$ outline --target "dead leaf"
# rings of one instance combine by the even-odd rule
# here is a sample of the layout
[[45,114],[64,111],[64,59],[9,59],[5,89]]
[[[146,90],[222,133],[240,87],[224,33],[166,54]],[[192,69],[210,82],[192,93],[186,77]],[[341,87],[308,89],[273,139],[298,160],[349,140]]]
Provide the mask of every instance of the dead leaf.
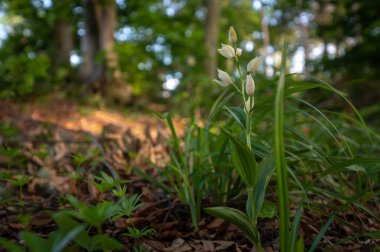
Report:
[[207,228],[212,229],[220,227],[224,222],[224,220],[220,218],[216,218],[212,220],[207,226]]
[[25,228],[25,226],[23,224],[19,223],[9,223],[8,225],[12,228],[17,230],[21,230]]
[[159,234],[159,238],[163,240],[172,240],[182,236],[182,232],[175,230],[169,230],[171,231],[166,231],[162,232]]
[[230,247],[235,244],[235,242],[227,241],[213,241],[217,244],[219,245],[215,248],[215,251],[224,250]]
[[177,248],[184,244],[185,242],[182,238],[178,238],[174,240],[171,245],[171,248]]
[[202,252],[203,251],[215,251],[215,247],[213,243],[213,242],[205,240],[201,242],[203,242]]
[[30,223],[33,226],[44,226],[54,221],[53,220],[51,217],[46,217],[44,218],[32,219]]
[[140,217],[134,217],[130,218],[120,218],[115,221],[115,226],[119,229],[123,230],[127,230],[129,226],[137,226],[144,221],[144,218]]
[[151,247],[156,250],[162,251],[166,251],[165,250],[166,247],[164,243],[152,240],[147,240],[143,243],[145,243]]

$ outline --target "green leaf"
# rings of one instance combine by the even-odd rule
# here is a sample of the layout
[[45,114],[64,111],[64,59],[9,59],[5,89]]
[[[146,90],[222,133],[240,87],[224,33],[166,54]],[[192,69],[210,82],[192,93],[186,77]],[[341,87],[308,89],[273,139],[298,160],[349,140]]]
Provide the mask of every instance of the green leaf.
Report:
[[[297,241],[298,228],[299,229],[302,212],[302,205],[298,207],[296,214],[294,217],[291,229],[291,231],[290,238],[291,236],[290,245],[290,251],[304,251],[303,246],[303,237],[301,236],[298,241],[299,242],[295,242]],[[302,240],[302,250],[298,250],[301,248],[298,248],[300,240]]]
[[227,207],[212,207],[210,208],[205,208],[204,211],[209,214],[223,219],[233,224],[243,231],[244,233],[248,238],[255,246],[260,245],[260,239],[259,234],[256,228],[252,223],[248,216],[242,212],[236,209]]
[[258,217],[265,218],[274,218],[276,216],[277,212],[277,207],[275,203],[269,201],[265,201],[260,210]]
[[50,252],[50,248],[48,245],[48,241],[43,239],[36,234],[28,231],[24,231],[23,233],[22,231],[22,237],[24,240],[28,248],[32,252]]
[[14,243],[8,240],[1,237],[0,238],[0,248],[3,248],[9,251],[16,252],[24,252],[24,251],[21,247]]
[[258,179],[254,188],[254,214],[253,218],[255,219],[259,216],[257,216],[261,211],[264,201],[266,188],[273,174],[275,169],[274,154],[272,153],[260,162],[258,166],[258,170],[259,174]]
[[329,227],[330,225],[333,221],[336,215],[336,213],[333,213],[325,223],[320,230],[318,234],[314,240],[311,246],[308,251],[311,252],[315,251],[319,243],[323,237],[325,233]]
[[102,202],[98,204],[95,207],[93,206],[86,207],[82,209],[82,216],[83,220],[92,225],[96,227],[100,227],[104,222],[106,220],[111,217],[116,213],[119,208],[117,204],[112,202]]
[[244,142],[239,139],[230,133],[223,129],[222,130],[229,138],[232,148],[232,158],[236,169],[239,175],[247,186],[248,187],[254,187],[256,182],[258,173],[256,165],[256,161],[254,155]]
[[104,251],[111,251],[120,250],[124,247],[123,244],[112,238],[104,235],[99,235],[101,234],[91,237],[91,245],[90,250],[93,251],[101,250]]
[[231,93],[227,95],[225,94],[229,91],[228,90],[227,88],[217,99],[214,103],[210,111],[208,118],[209,121],[212,121],[214,118],[228,101],[233,97],[234,93]]
[[80,233],[85,230],[85,228],[88,226],[84,224],[82,224],[69,231],[68,233],[64,232],[62,232],[64,236],[61,238],[62,237],[58,237],[61,239],[55,239],[51,246],[52,250],[50,251],[55,252],[59,252],[63,250],[70,242],[72,240]]
[[[333,165],[325,171],[319,176],[319,179],[325,176],[336,172],[342,170],[340,169],[346,168],[353,165],[358,164],[380,164],[380,158],[355,158],[347,160],[335,164]],[[375,169],[372,169],[364,168],[367,172],[370,175],[375,173],[378,172],[379,168]]]
[[244,131],[246,128],[246,116],[245,112],[242,108],[238,107],[228,107],[226,106],[225,108],[228,112],[242,128]]
[[[68,233],[72,230],[76,229],[82,225],[78,222],[67,216],[66,216],[64,212],[61,211],[59,212],[53,216],[55,221],[58,225],[61,230],[67,233]],[[90,241],[91,243],[90,236],[84,231],[80,231],[73,239],[77,245],[84,248],[88,250],[90,246]]]
[[274,120],[275,126],[274,135],[276,168],[277,174],[277,181],[279,204],[280,226],[280,251],[289,251],[290,246],[290,234],[289,230],[290,216],[289,204],[288,189],[288,178],[286,162],[285,158],[284,137],[284,104],[285,82],[285,76],[287,56],[287,45],[288,44],[284,43],[281,65],[280,77],[278,83],[276,92],[275,105],[275,116]]

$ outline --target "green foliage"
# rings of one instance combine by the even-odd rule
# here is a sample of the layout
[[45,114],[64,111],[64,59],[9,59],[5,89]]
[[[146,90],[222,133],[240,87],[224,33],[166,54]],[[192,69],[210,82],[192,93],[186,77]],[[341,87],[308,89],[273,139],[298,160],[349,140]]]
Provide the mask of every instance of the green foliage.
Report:
[[134,227],[128,227],[128,232],[123,234],[123,236],[131,237],[135,239],[139,239],[144,236],[148,236],[156,232],[155,231],[153,228],[148,228],[148,227],[141,229],[141,230]]
[[280,76],[276,92],[275,105],[275,116],[274,120],[275,128],[274,132],[275,136],[274,137],[275,141],[274,143],[277,177],[278,196],[279,200],[280,218],[280,251],[288,251],[292,245],[290,243],[290,232],[289,228],[290,224],[290,209],[288,191],[288,178],[286,160],[285,156],[284,135],[284,108],[285,86],[285,76],[287,53],[287,44],[285,43],[283,48],[281,69]]
[[29,183],[32,179],[32,177],[30,177],[23,175],[20,174],[16,175],[12,178],[7,179],[8,182],[14,186],[21,187]]
[[42,54],[38,55],[32,55],[31,51],[29,55],[25,54],[17,55],[8,58],[4,63],[0,65],[0,78],[2,84],[0,86],[1,91],[0,96],[2,98],[21,96],[28,94],[34,91],[36,84],[40,81],[48,77],[48,68],[50,64],[49,58],[45,55]]
[[108,219],[115,215],[119,208],[118,205],[113,202],[104,201],[99,203],[95,206],[91,205],[87,206],[79,201],[74,197],[68,194],[67,199],[76,210],[68,210],[67,212],[69,215],[84,221],[85,222],[96,227],[99,231],[103,223]]
[[260,246],[260,238],[259,233],[256,226],[252,221],[250,217],[249,217],[244,213],[238,210],[233,208],[223,207],[214,207],[212,208],[205,208],[204,210],[208,213],[223,219],[235,225],[244,232],[244,233],[255,246],[258,251],[262,251],[262,248]]
[[120,203],[120,207],[118,211],[115,214],[113,218],[113,219],[117,219],[124,216],[131,217],[132,213],[139,208],[143,206],[143,204],[138,202],[141,196],[142,195],[132,195],[129,199],[125,198],[121,198]]
[[[69,229],[65,228],[65,224],[60,223],[63,225],[63,228],[53,232],[49,234],[48,238],[44,239],[34,233],[27,231],[23,231],[21,234],[22,239],[25,241],[25,244],[29,251],[34,252],[59,252],[64,250],[74,238],[85,230],[86,225],[80,225],[78,222],[78,225]],[[0,238],[0,247],[16,252],[21,251],[25,251],[20,246],[14,243],[3,238]]]
[[126,180],[116,179],[103,172],[102,171],[100,176],[95,176],[95,178],[96,182],[94,184],[97,189],[102,193],[109,191],[115,187],[119,185],[127,182]]

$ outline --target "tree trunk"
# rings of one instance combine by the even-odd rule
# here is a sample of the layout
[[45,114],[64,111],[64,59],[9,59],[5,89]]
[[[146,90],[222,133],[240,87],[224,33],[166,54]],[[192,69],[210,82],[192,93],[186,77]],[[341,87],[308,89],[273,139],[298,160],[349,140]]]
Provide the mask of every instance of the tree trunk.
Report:
[[82,79],[87,83],[91,85],[92,89],[102,93],[106,97],[112,100],[122,103],[129,103],[131,99],[131,95],[132,91],[130,85],[121,79],[121,72],[118,66],[118,56],[115,51],[115,44],[114,33],[116,28],[117,18],[116,14],[117,10],[115,0],[84,0],[85,12],[85,28],[86,32],[81,41],[82,63],[80,71]]
[[[110,76],[113,79],[119,79],[121,76],[120,72],[118,69],[118,57],[114,49],[115,43],[114,34],[116,27],[117,18],[116,14],[117,10],[116,8],[116,4],[114,0],[98,0],[95,4],[95,14],[99,35],[99,51],[103,53],[104,57],[103,60],[103,64],[102,75],[108,80]],[[108,75],[108,71],[110,71],[112,75]]]
[[99,37],[98,28],[96,24],[96,19],[94,9],[93,0],[83,0],[84,8],[84,22],[85,34],[81,38],[81,42],[80,44],[82,61],[80,67],[80,76],[82,80],[89,84],[93,84],[100,79],[101,73],[101,66],[96,63],[96,57],[99,50]]
[[58,64],[65,65],[69,65],[70,63],[70,54],[74,47],[73,40],[72,25],[69,20],[59,19],[55,21],[55,39],[57,43],[57,47],[58,49],[56,55],[56,60]]
[[267,69],[266,60],[269,55],[269,54],[270,38],[269,29],[266,18],[265,7],[262,7],[261,14],[260,12],[261,22],[261,28],[263,36],[263,44],[264,50],[263,59],[263,63],[266,75],[267,73]]
[[219,32],[220,8],[220,0],[206,0],[207,15],[206,20],[205,45],[206,43],[207,56],[208,56],[205,62],[205,65],[208,76],[213,79],[216,78],[217,62],[217,47]]

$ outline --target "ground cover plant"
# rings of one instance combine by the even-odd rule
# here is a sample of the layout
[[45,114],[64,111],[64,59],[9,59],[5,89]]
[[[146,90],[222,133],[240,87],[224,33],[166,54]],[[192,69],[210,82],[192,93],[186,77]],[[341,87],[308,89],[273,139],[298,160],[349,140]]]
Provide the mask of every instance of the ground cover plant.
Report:
[[[133,134],[127,129],[121,129],[114,125],[107,125],[97,134],[85,131],[73,132],[59,126],[59,122],[48,123],[51,114],[38,120],[15,115],[21,110],[9,104],[1,119],[0,174],[1,181],[0,248],[11,251],[249,251],[295,251],[338,250],[362,248],[376,249],[379,242],[379,191],[380,149],[378,132],[367,126],[359,113],[345,94],[319,79],[286,73],[287,55],[287,43],[282,46],[282,63],[277,77],[272,80],[262,80],[256,73],[262,62],[255,54],[246,66],[240,63],[240,57],[248,52],[238,48],[238,36],[231,26],[225,44],[217,51],[234,65],[235,69],[219,70],[215,88],[223,90],[210,109],[207,118],[189,118],[183,126],[169,113],[159,114],[160,119],[153,121],[144,117]],[[307,93],[314,91],[336,95],[350,108],[349,112],[321,109],[308,100]],[[92,114],[91,109],[82,114],[76,121],[87,120]],[[138,138],[137,129],[143,127]],[[120,126],[126,122],[116,120]],[[62,107],[59,100],[56,107]]]

